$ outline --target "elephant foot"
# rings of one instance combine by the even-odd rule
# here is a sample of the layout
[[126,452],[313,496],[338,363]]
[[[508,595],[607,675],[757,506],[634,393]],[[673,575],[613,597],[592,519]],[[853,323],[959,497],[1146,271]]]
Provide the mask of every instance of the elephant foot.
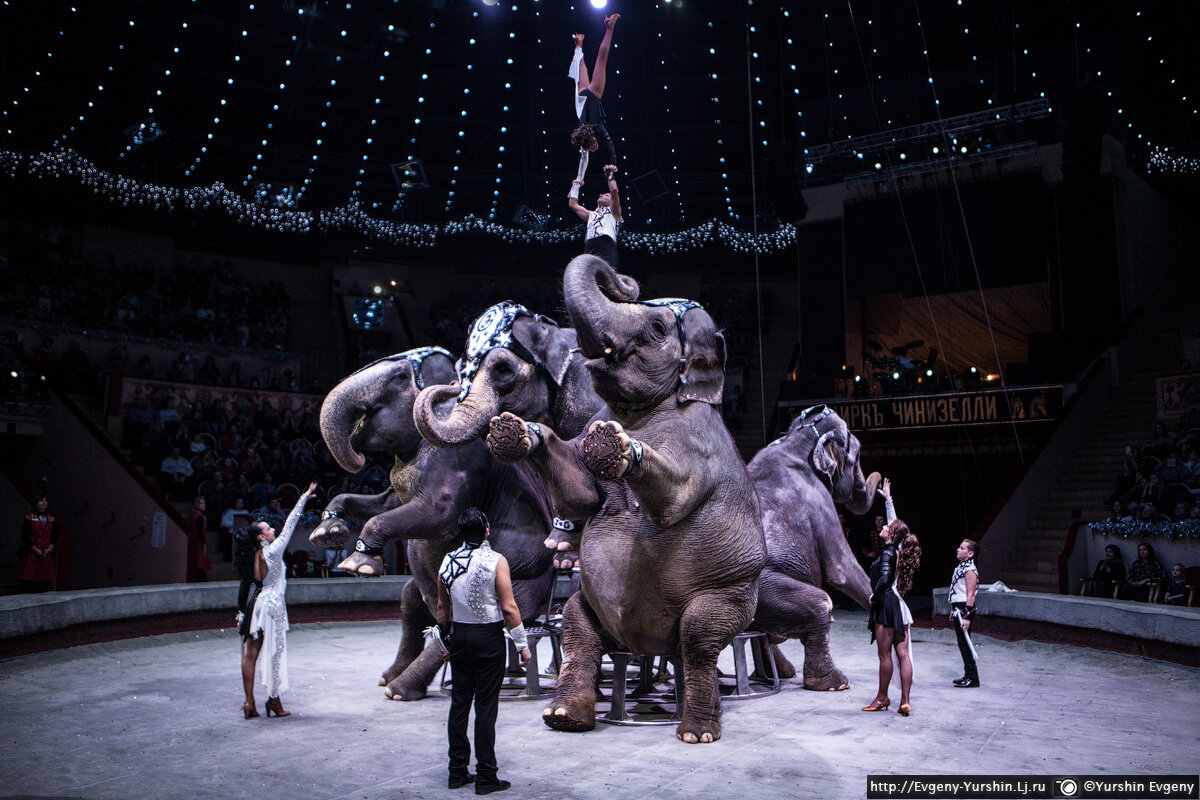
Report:
[[843,673],[830,663],[826,670],[810,669],[809,665],[805,665],[804,688],[816,691],[841,691],[850,688],[850,683]]
[[721,737],[721,727],[717,720],[703,722],[686,719],[677,726],[676,732],[678,739],[690,744],[701,743],[713,743]]
[[336,569],[361,576],[368,577],[377,577],[384,574],[384,566],[383,559],[378,556],[370,556],[364,553],[355,552],[337,565]]
[[594,705],[556,699],[552,704],[543,710],[543,722],[549,727],[555,730],[570,732],[583,732],[593,730],[595,726],[595,710]]
[[396,662],[382,673],[379,683],[380,686],[388,686],[405,671],[411,662],[407,663]]
[[493,456],[503,463],[514,463],[522,460],[528,456],[532,449],[532,439],[524,420],[508,412],[504,412],[500,415],[492,418],[489,425],[489,432],[486,438],[486,443]]
[[776,671],[780,679],[790,679],[795,677],[797,673],[795,666],[779,651],[776,648],[773,656]]
[[557,553],[553,556],[552,563],[555,568],[564,570],[568,569],[572,569],[579,564],[579,554],[575,551],[571,550],[566,552]]
[[321,548],[339,548],[351,539],[351,531],[341,520],[332,519],[324,520],[309,534],[309,542]]
[[580,445],[580,452],[584,466],[592,474],[602,480],[612,481],[617,480],[628,471],[633,459],[629,436],[624,431],[622,426],[616,422],[602,422],[598,421],[593,423]]
[[390,699],[396,701],[415,701],[424,698],[427,694],[427,687],[423,686],[414,686],[411,681],[405,681],[402,676],[393,680],[387,684],[384,693]]

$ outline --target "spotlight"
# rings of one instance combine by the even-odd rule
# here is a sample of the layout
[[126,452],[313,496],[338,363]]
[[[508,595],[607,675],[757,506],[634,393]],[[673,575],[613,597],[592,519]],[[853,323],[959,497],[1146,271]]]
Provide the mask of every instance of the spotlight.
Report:
[[165,133],[153,116],[150,116],[123,131],[124,135],[129,140],[131,148],[138,148],[162,137]]
[[494,6],[498,5],[499,0],[483,0],[483,3],[488,6]]
[[421,160],[417,159],[410,161],[390,164],[396,186],[401,192],[428,189],[430,185],[426,177]]
[[378,285],[374,285],[373,290],[374,294],[378,295],[382,294],[383,290],[382,286]]
[[592,6],[598,9],[604,9],[607,5],[607,0],[591,0]]
[[933,374],[932,370],[926,370],[925,375],[927,377],[933,377],[934,372]]

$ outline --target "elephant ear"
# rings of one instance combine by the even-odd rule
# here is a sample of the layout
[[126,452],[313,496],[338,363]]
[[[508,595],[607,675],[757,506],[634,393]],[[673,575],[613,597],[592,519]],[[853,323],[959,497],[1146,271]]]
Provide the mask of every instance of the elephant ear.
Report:
[[435,352],[426,357],[421,363],[420,374],[424,387],[454,383],[457,378],[457,373],[452,359],[448,356]]
[[844,432],[840,429],[833,429],[821,435],[813,449],[811,456],[814,467],[820,472],[826,475],[832,484],[835,480],[837,475],[844,469],[845,455],[847,444]]
[[514,337],[533,357],[538,365],[545,369],[557,386],[562,386],[572,355],[571,350],[574,344],[561,328],[548,318],[539,315],[535,317],[520,317],[513,321],[512,332]]
[[693,309],[685,313],[681,325],[681,331],[684,337],[684,365],[681,375],[681,385],[676,398],[681,402],[699,401],[719,406],[723,399],[724,373],[726,357],[725,341],[723,335],[717,331],[710,316],[701,309]]

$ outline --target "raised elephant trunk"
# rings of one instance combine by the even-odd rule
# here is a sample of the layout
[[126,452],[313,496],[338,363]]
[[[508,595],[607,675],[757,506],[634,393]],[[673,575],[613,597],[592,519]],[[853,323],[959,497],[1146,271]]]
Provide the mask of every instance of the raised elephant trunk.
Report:
[[365,464],[365,457],[355,448],[352,438],[357,425],[380,395],[382,388],[391,377],[395,367],[391,361],[381,361],[363,368],[342,380],[328,393],[322,405],[320,416],[320,431],[331,453],[342,468],[352,473],[358,472]]
[[867,512],[872,506],[876,491],[881,479],[880,473],[872,472],[870,476],[865,478],[860,464],[856,464],[855,471],[854,489],[851,497],[844,501],[845,506],[852,514],[861,515]]
[[419,432],[425,440],[438,447],[445,448],[462,446],[483,435],[486,431],[492,417],[500,412],[497,396],[487,381],[475,381],[467,397],[452,406],[449,414],[442,418],[438,416],[435,406],[457,395],[460,388],[456,385],[432,386],[422,391],[418,396],[414,405],[414,421]]
[[611,343],[603,340],[602,332],[636,329],[639,321],[635,310],[622,306],[621,303],[635,301],[639,294],[638,283],[631,278],[617,273],[605,260],[589,255],[579,255],[569,263],[564,274],[564,292],[566,307],[576,329],[582,352],[589,358],[598,358]]

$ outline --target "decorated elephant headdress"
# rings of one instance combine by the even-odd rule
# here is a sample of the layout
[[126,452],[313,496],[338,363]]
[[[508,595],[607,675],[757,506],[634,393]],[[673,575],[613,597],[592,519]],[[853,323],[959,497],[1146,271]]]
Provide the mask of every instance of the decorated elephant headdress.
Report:
[[506,300],[491,307],[476,318],[470,327],[464,355],[458,365],[458,373],[461,386],[459,402],[466,398],[470,391],[471,383],[488,352],[497,348],[508,349],[521,358],[547,371],[556,384],[561,385],[570,360],[570,351],[550,354],[535,341],[523,341],[514,331],[514,323],[523,316],[557,328],[557,323],[545,316],[533,313],[523,305]]
[[425,377],[422,373],[422,367],[426,359],[436,354],[446,357],[449,361],[454,362],[453,356],[444,348],[432,346],[413,349],[381,358],[362,367],[351,375],[354,375],[370,370],[377,365],[382,363],[406,360],[411,364],[417,388],[421,389],[425,388]]

